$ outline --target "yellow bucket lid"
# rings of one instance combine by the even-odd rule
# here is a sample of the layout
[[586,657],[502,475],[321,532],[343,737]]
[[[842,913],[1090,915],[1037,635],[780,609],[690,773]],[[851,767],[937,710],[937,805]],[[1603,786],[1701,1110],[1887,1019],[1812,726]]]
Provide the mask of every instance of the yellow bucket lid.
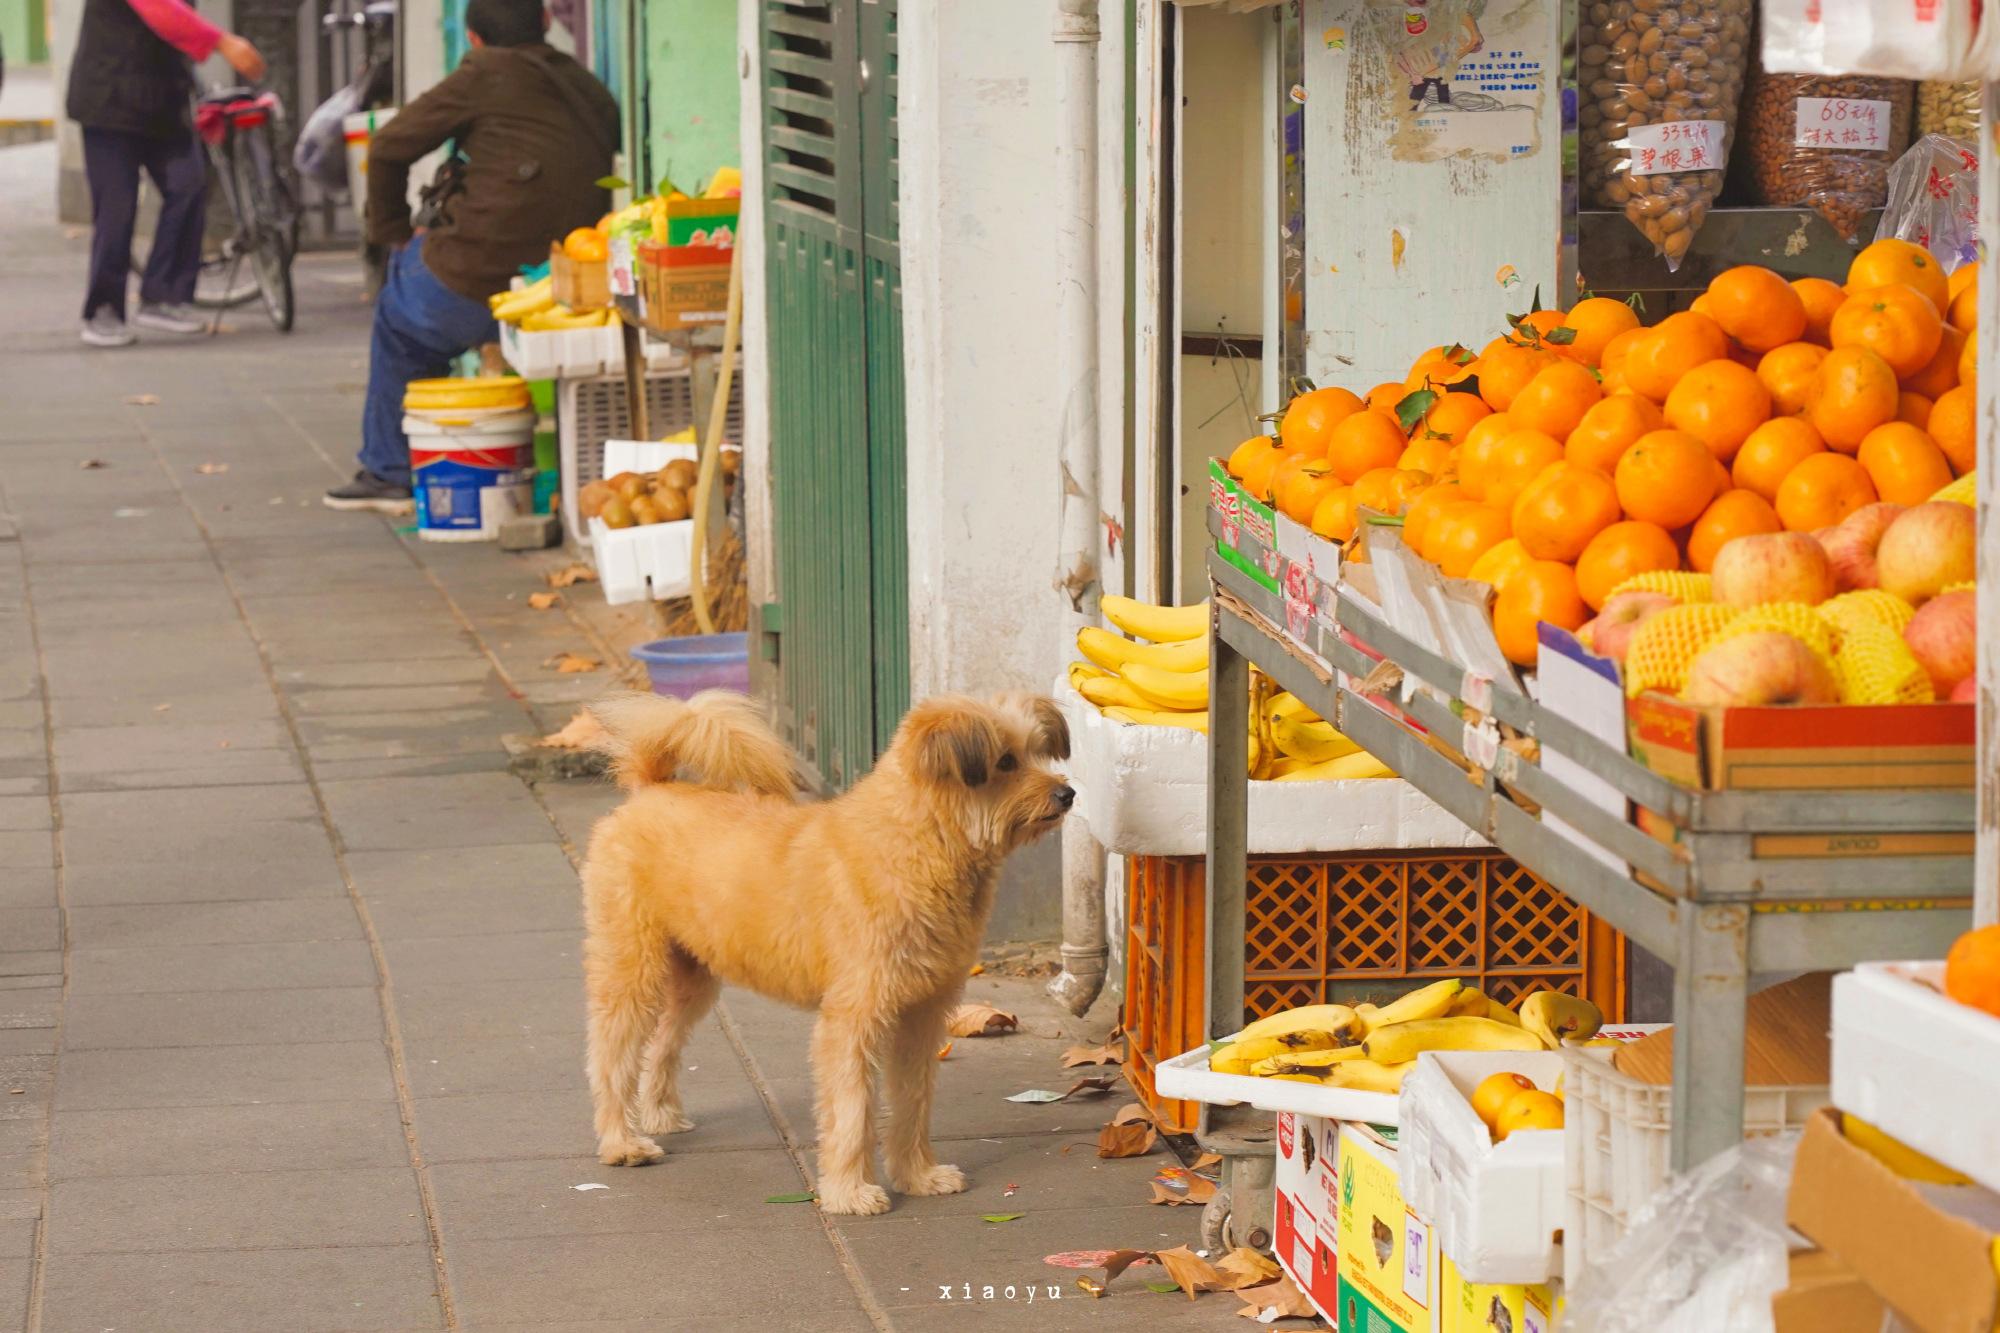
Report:
[[408,383],[407,391],[420,393],[480,390],[526,389],[526,381],[518,375],[505,375],[462,378],[451,377],[418,380]]

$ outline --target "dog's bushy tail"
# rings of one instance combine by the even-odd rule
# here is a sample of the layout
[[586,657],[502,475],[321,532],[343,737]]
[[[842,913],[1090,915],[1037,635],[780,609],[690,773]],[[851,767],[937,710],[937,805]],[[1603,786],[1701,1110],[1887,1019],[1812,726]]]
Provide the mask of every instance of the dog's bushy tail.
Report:
[[590,709],[609,734],[601,748],[611,757],[613,776],[626,790],[682,781],[715,790],[737,790],[790,797],[798,791],[796,762],[789,748],[764,722],[755,704],[744,695],[713,689],[699,693],[687,701],[645,693],[620,694],[591,704]]

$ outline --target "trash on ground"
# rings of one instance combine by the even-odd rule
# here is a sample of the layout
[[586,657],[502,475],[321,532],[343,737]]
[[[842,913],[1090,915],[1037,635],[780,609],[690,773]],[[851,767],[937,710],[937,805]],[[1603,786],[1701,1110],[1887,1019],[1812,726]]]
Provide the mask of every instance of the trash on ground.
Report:
[[812,1202],[816,1200],[816,1193],[811,1191],[780,1194],[765,1197],[764,1202],[768,1204],[795,1204]]
[[1025,1213],[999,1213],[982,1215],[982,1221],[992,1224],[1011,1222],[1023,1218]]
[[548,572],[544,577],[549,587],[557,589],[566,588],[580,582],[596,582],[598,577],[594,569],[580,562],[575,562],[560,569]]
[[559,604],[560,598],[556,592],[550,591],[531,593],[526,600],[531,609],[538,611],[548,610]]
[[606,1184],[593,1182],[588,1182],[571,1186],[573,1190],[581,1192],[588,1191],[609,1190],[610,1186]]

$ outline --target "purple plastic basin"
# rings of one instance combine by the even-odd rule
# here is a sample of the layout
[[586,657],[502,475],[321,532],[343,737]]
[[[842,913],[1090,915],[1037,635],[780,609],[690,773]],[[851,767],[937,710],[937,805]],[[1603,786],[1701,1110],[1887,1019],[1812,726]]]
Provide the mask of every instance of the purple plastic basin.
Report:
[[633,648],[630,655],[646,664],[654,693],[686,699],[702,690],[719,688],[748,693],[747,633],[733,633],[660,639]]

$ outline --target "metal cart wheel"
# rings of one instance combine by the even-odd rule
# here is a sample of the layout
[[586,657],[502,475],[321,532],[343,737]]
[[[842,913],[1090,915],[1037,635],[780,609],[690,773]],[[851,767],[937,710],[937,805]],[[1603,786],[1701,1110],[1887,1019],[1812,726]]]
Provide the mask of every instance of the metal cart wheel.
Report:
[[1273,1147],[1268,1141],[1257,1145],[1250,1154],[1225,1154],[1221,1167],[1221,1184],[1204,1209],[1199,1223],[1202,1245],[1213,1254],[1244,1246],[1268,1254],[1273,1246],[1272,1221],[1275,1202]]
[[1200,1220],[1199,1235],[1202,1248],[1211,1254],[1234,1249],[1230,1210],[1230,1194],[1219,1188],[1205,1205]]

